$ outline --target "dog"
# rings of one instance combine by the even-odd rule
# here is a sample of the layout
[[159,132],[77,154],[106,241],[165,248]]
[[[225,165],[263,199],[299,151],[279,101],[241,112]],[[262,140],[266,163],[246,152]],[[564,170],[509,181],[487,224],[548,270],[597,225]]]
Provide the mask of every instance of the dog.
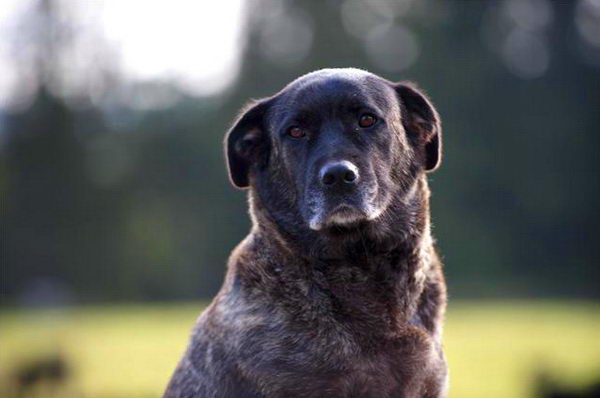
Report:
[[227,274],[221,290],[197,321],[187,350],[176,369],[164,394],[164,398],[203,397],[287,398],[296,397],[444,397],[447,389],[447,369],[441,338],[446,301],[446,289],[441,266],[430,231],[428,173],[439,167],[442,147],[440,117],[427,96],[411,82],[393,83],[361,69],[322,69],[300,77],[273,96],[255,101],[243,110],[224,139],[230,180],[236,188],[247,189],[252,227],[248,236],[235,248],[229,260]]

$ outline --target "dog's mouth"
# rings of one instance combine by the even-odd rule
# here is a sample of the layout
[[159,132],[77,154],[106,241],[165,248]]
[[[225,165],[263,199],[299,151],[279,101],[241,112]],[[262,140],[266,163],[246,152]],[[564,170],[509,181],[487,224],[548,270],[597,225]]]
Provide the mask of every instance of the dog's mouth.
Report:
[[312,212],[309,222],[310,229],[317,231],[326,230],[341,233],[353,230],[369,221],[376,219],[382,213],[370,205],[361,203],[357,204],[344,202],[330,208],[331,210],[319,208]]
[[334,194],[325,191],[321,189],[309,189],[305,194],[303,203],[301,204],[302,212],[307,223],[311,230],[316,231],[329,231],[334,229],[341,232],[355,229],[359,226],[375,220],[381,215],[387,205],[385,200],[378,195],[379,191],[376,186],[370,188],[366,185],[352,192],[345,192]]
[[316,230],[320,230],[327,227],[342,227],[349,228],[367,219],[367,215],[362,211],[353,206],[346,204],[341,204],[336,207],[325,215],[317,215],[311,219],[310,224],[311,229]]

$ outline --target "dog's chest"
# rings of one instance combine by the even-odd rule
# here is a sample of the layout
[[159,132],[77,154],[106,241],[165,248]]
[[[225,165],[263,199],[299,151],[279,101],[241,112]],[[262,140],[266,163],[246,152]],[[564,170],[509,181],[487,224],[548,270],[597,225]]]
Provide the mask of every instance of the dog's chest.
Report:
[[416,383],[417,374],[427,368],[428,354],[431,348],[430,342],[422,340],[421,335],[383,338],[382,341],[361,342],[341,325],[321,325],[320,329],[294,331],[287,328],[285,332],[271,326],[251,330],[239,347],[240,351],[237,357],[243,360],[242,368],[246,369],[248,376],[262,386],[268,397],[382,397],[411,396],[406,394]]
[[414,356],[410,357],[400,350],[369,356],[359,354],[352,356],[341,355],[333,350],[324,350],[318,354],[304,355],[302,360],[294,360],[296,352],[282,349],[277,357],[254,364],[254,374],[259,385],[262,385],[266,397],[409,397],[419,383],[420,375],[417,370],[421,372],[428,367],[426,363],[417,368]]
[[329,289],[308,288],[288,289],[276,299],[233,295],[223,301],[213,314],[218,316],[222,329],[229,329],[228,337],[230,356],[236,359],[243,375],[260,388],[266,397],[412,397],[422,383],[421,379],[432,362],[433,341],[425,331],[402,322],[397,308],[399,303],[391,289],[381,289],[384,283],[380,283],[377,290],[366,288],[364,281],[349,280],[343,288]]

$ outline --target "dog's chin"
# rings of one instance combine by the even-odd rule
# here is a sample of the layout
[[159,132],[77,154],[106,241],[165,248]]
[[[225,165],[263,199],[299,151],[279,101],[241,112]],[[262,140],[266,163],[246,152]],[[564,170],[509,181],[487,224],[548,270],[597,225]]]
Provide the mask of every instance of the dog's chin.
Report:
[[383,212],[372,208],[363,209],[348,205],[342,204],[327,212],[320,212],[313,214],[309,221],[309,225],[310,229],[335,235],[352,234],[371,221],[376,219]]

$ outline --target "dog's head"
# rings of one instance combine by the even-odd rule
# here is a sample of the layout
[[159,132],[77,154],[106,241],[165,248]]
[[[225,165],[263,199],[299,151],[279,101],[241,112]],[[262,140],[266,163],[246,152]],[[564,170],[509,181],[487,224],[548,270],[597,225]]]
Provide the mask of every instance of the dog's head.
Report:
[[411,211],[409,197],[419,175],[437,168],[441,157],[441,133],[439,117],[427,97],[411,83],[393,83],[365,71],[354,69],[325,69],[300,77],[274,96],[256,101],[244,110],[227,135],[225,144],[231,181],[238,188],[250,188],[274,221],[288,232],[341,236],[358,228],[393,222],[390,212]]

